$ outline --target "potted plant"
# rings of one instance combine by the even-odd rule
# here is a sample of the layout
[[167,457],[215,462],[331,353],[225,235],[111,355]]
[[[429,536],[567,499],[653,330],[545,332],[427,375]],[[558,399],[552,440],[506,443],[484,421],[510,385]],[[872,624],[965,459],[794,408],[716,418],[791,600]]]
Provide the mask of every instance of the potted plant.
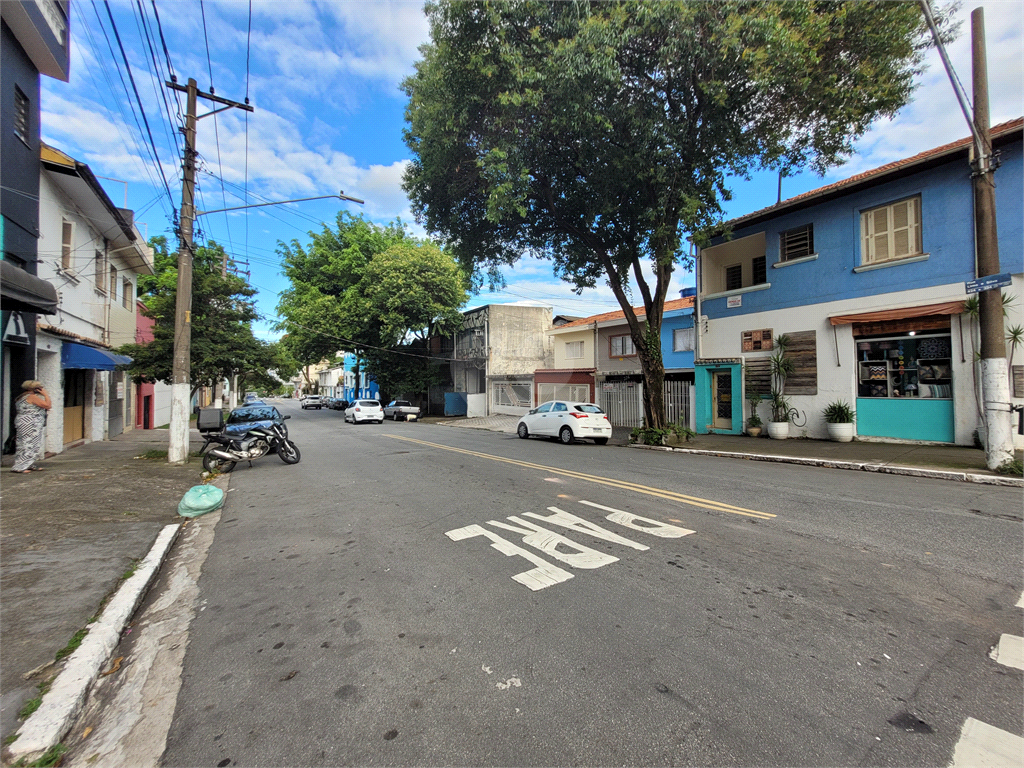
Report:
[[787,377],[794,372],[794,363],[792,358],[786,357],[785,353],[789,343],[789,337],[783,334],[775,338],[775,351],[769,359],[769,365],[772,389],[770,397],[771,419],[768,424],[768,434],[774,439],[786,439],[789,434],[789,424],[792,409],[789,402],[784,396],[785,385]]
[[840,442],[848,442],[852,441],[854,434],[855,411],[847,402],[836,400],[828,405],[822,412],[825,419],[830,440]]
[[761,434],[763,423],[757,412],[757,408],[763,399],[759,393],[751,393],[748,398],[751,414],[747,422],[747,434],[752,437],[757,437]]

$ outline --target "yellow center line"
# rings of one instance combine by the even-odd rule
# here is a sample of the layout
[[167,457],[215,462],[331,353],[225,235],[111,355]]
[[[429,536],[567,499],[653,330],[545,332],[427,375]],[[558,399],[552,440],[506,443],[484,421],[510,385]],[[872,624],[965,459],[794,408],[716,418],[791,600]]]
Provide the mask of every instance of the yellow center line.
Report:
[[493,455],[397,435],[388,434],[383,436],[435,448],[542,471],[669,500],[706,509],[725,512],[762,519],[771,519],[777,516],[773,514],[744,508],[720,502],[629,482],[600,477],[583,473]]

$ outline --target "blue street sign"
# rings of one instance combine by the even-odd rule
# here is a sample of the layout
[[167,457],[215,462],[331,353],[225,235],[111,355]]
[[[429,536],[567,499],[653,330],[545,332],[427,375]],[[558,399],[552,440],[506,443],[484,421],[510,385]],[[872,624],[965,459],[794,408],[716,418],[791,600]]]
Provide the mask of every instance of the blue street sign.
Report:
[[1011,276],[1008,272],[1002,274],[992,275],[965,282],[965,287],[966,293],[971,294],[999,288],[1010,285],[1011,283]]

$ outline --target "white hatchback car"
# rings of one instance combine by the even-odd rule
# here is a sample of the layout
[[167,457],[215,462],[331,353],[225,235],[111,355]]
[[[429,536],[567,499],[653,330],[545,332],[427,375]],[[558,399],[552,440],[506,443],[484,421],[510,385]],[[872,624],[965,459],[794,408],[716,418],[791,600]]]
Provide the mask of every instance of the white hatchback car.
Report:
[[607,443],[612,434],[612,427],[605,413],[594,403],[563,401],[550,401],[542,404],[525,415],[519,421],[517,427],[517,435],[523,439],[532,436],[556,437],[564,444],[569,445],[576,439],[591,439],[600,446]]
[[344,418],[346,422],[350,421],[354,424],[367,421],[372,422],[383,423],[384,417],[384,412],[379,401],[375,400],[356,400],[346,409]]

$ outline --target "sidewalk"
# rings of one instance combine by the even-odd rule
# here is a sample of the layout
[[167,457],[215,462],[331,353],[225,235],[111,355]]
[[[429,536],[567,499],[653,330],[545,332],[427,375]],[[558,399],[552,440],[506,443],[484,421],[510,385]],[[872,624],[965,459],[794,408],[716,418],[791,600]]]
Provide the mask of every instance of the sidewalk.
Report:
[[[0,672],[0,737],[6,737],[19,727],[17,715],[27,701],[38,695],[37,685],[57,670],[52,665],[26,680],[25,674],[53,661],[56,653],[95,616],[102,603],[139,559],[145,557],[163,525],[179,522],[176,506],[187,489],[200,482],[201,465],[197,459],[182,467],[168,465],[165,459],[135,459],[150,450],[167,450],[169,430],[134,430],[108,441],[87,443],[40,462],[45,471],[18,476],[4,466],[0,488],[0,645],[3,663]],[[199,433],[191,430],[192,450],[200,448]]]
[[[690,442],[673,447],[673,452],[718,456],[726,458],[782,462],[854,469],[877,468],[872,471],[885,471],[903,467],[948,474],[948,479],[965,480],[965,474],[990,479],[992,483],[1024,485],[1024,481],[987,471],[985,452],[972,447],[865,441],[857,440],[847,443],[797,438],[776,441],[769,438],[714,434],[695,436]],[[462,417],[450,418],[428,417],[422,420],[449,426],[482,429],[514,434],[518,420],[516,416],[496,415],[487,417],[469,418]],[[629,445],[630,427],[615,427],[610,445]]]

